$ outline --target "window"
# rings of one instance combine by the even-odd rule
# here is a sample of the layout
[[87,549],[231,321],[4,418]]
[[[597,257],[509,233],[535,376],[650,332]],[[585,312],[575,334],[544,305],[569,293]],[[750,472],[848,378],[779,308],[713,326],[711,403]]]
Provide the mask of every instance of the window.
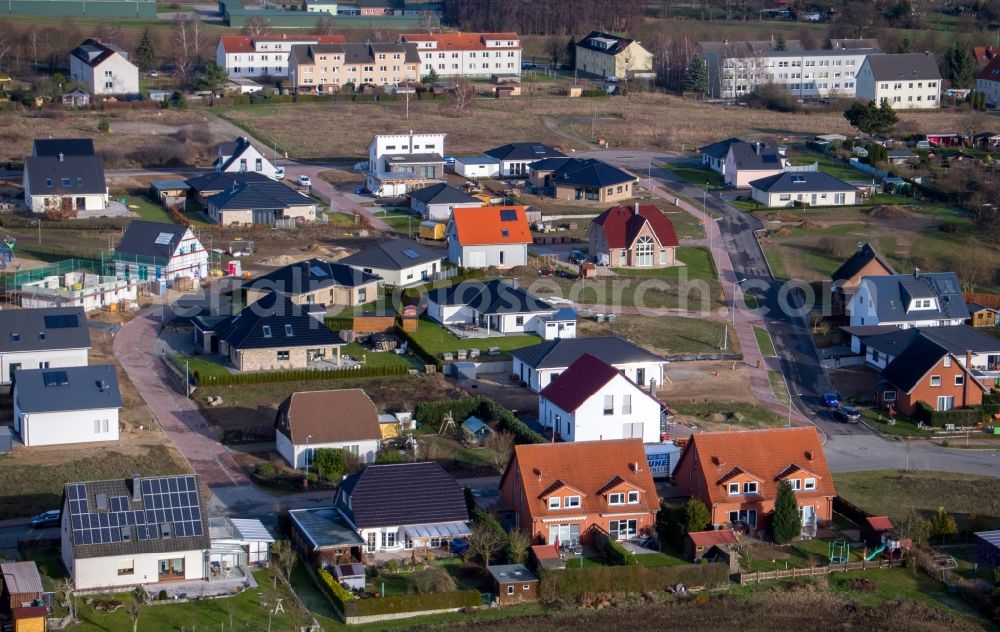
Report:
[[[120,576],[130,575],[134,574],[134,560],[118,560],[117,565],[117,575]],[[123,528],[123,533],[125,530]]]
[[270,338],[272,337],[272,333],[271,328],[269,325],[264,325],[262,328],[264,338]]
[[627,504],[639,504],[639,492],[635,491],[630,491],[632,492],[628,492],[627,499]]
[[630,520],[614,520],[610,521],[610,526],[609,533],[612,538],[617,541],[635,538],[637,534],[637,520],[634,519]]
[[882,394],[882,402],[894,402],[896,399],[896,391],[884,391]]
[[365,303],[367,294],[365,288],[363,288],[358,290],[358,295],[357,293],[359,303]]
[[738,495],[740,492],[740,483],[730,483],[728,486],[728,495]]
[[507,594],[509,595],[513,595],[515,591],[515,587],[513,585],[509,585],[508,587],[507,585]]
[[382,532],[382,548],[392,548],[396,546],[396,533],[392,532]]
[[743,485],[743,494],[754,494],[758,493],[758,482],[745,482]]
[[604,398],[603,415],[612,415],[614,412],[614,395],[605,395]]
[[285,327],[285,337],[289,337],[293,336],[293,326],[290,324],[286,324]]
[[561,509],[561,498],[556,496],[548,498],[548,509]]
[[947,368],[952,366],[952,360],[951,356],[946,356],[943,360],[943,365],[946,369]]
[[802,483],[801,479],[788,479],[788,481],[794,491],[801,491]]
[[625,494],[621,493],[612,493],[608,495],[608,501],[609,505],[621,505],[625,503]]
[[816,489],[816,482],[815,478],[806,478],[804,481],[804,489],[808,491]]
[[255,161],[255,171],[259,172],[262,171],[262,159],[258,157]]
[[277,361],[289,361],[289,350],[281,350],[276,352],[276,357]]
[[624,415],[631,414],[632,410],[631,403],[631,396],[632,395],[628,394],[623,395],[622,414]]
[[567,496],[564,500],[564,508],[580,508],[580,496]]
[[519,327],[523,326],[524,324],[524,317],[522,316],[516,316],[515,319],[515,325]]
[[941,375],[930,375],[930,387],[937,387],[941,386]]
[[757,510],[749,510],[729,511],[729,520],[731,523],[739,521],[743,522],[752,527],[756,527]]
[[936,411],[948,411],[954,409],[954,396],[938,396],[937,398],[937,402]]

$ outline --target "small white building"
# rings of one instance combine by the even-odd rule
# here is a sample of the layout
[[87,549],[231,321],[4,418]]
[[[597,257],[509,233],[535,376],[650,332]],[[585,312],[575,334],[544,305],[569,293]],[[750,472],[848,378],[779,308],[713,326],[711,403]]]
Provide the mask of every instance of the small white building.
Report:
[[70,76],[72,81],[85,86],[92,95],[119,95],[139,93],[139,74],[138,67],[130,61],[128,52],[114,44],[104,43],[95,39],[87,39],[70,53]]
[[1000,54],[994,56],[978,75],[976,82],[976,92],[985,94],[987,105],[994,108],[1000,107]]
[[467,281],[450,287],[442,288],[428,294],[427,313],[429,318],[442,325],[471,325],[488,331],[512,335],[533,333],[547,340],[576,337],[576,311],[570,308],[557,308],[503,279],[485,282]]
[[349,452],[365,463],[374,462],[381,442],[381,433],[376,406],[362,389],[344,389],[293,393],[280,404],[275,424],[277,452],[294,468],[303,468],[313,461],[316,449],[341,449]]
[[492,206],[480,208],[455,208],[446,230],[449,262],[460,267],[481,269],[490,267],[507,268],[528,264],[527,248],[533,241],[524,206],[497,207]]
[[18,371],[13,393],[14,428],[26,447],[97,442],[117,441],[119,437],[119,412],[122,402],[114,365],[95,365],[73,367],[42,369],[25,369]]
[[751,181],[751,199],[767,207],[820,206],[836,206],[853,205],[857,203],[858,188],[821,171],[814,172],[785,172]]
[[857,97],[861,101],[874,102],[877,106],[886,100],[895,110],[908,109],[935,109],[940,107],[941,76],[935,56],[930,53],[907,53],[903,54],[872,55],[867,57],[858,72]]
[[431,248],[409,238],[378,242],[373,246],[338,261],[362,272],[379,276],[384,284],[400,287],[405,287],[428,282],[436,279],[443,269],[446,252],[439,248]]
[[207,278],[209,253],[191,229],[184,225],[153,222],[143,220],[133,220],[126,227],[125,232],[114,253],[116,275],[128,279],[134,278],[141,282],[164,280],[169,285],[179,278],[189,278],[196,281]]
[[440,77],[488,77],[492,74],[521,75],[522,47],[517,33],[437,33],[405,34],[400,36],[400,42],[416,44],[421,63],[420,76],[426,76],[433,71]]
[[410,208],[424,219],[442,222],[447,222],[455,208],[478,208],[482,206],[482,202],[445,183],[437,183],[409,192]]
[[38,309],[0,309],[0,366],[0,384],[10,384],[15,373],[23,369],[42,369],[84,366],[88,364],[89,350],[91,346],[85,313],[82,307],[62,307]]
[[234,561],[233,557],[245,556],[246,561],[250,566],[259,568],[268,566],[270,546],[276,541],[260,520],[253,519],[222,517],[209,518],[209,530],[211,542],[210,564],[217,564],[221,568],[227,561],[231,567]]
[[404,195],[411,191],[441,180],[444,176],[444,144],[446,134],[415,134],[411,131],[407,134],[384,134],[376,136],[369,144],[368,149],[369,156],[365,187],[377,197],[391,197]]
[[635,384],[639,384],[653,392],[663,383],[663,372],[668,361],[621,338],[610,336],[565,338],[543,342],[539,344],[510,351],[513,361],[513,373],[534,392],[540,392],[580,357],[589,353],[614,367]]
[[116,276],[104,276],[81,271],[74,271],[59,275],[51,275],[39,280],[26,283],[21,286],[21,307],[28,308],[67,307],[78,306],[89,312],[125,302],[134,302],[137,298],[137,280],[120,278]]
[[564,442],[639,438],[645,443],[655,443],[660,441],[660,428],[661,404],[647,392],[628,379],[616,368],[590,354],[584,354],[539,393],[539,423],[548,428]]
[[492,178],[500,177],[500,160],[492,156],[485,156],[461,157],[455,157],[454,167],[455,173],[469,179]]
[[[904,274],[880,276],[867,276],[862,279],[848,306],[851,327],[866,327],[882,325],[890,325],[905,329],[916,327],[936,327],[963,324],[970,316],[958,278],[954,272],[927,273],[916,270],[914,274]],[[852,337],[852,349],[860,353],[860,343],[857,336]]]
[[235,141],[218,143],[217,156],[212,165],[218,173],[246,173],[251,172],[260,174],[272,179],[277,179],[277,173],[275,165],[245,137],[238,137]]

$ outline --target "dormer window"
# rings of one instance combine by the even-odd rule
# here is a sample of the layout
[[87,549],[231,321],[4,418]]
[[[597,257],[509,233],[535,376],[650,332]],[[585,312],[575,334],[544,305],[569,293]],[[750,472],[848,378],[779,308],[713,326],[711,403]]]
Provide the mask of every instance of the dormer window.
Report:
[[639,504],[639,492],[635,491],[632,491],[627,493],[627,504]]
[[794,491],[801,491],[802,487],[802,479],[788,479],[788,481]]
[[550,510],[555,509],[561,509],[561,498],[556,496],[548,498],[548,507]]
[[730,483],[728,486],[728,495],[738,495],[740,492],[740,483]]
[[568,509],[573,508],[579,508],[581,505],[581,501],[580,496],[568,496],[564,498],[564,507]]
[[743,494],[758,494],[758,482],[745,482],[743,485]]
[[816,489],[816,478],[806,478],[804,481],[804,490],[811,491]]
[[626,495],[623,493],[612,493],[608,495],[608,505],[621,505],[625,504]]

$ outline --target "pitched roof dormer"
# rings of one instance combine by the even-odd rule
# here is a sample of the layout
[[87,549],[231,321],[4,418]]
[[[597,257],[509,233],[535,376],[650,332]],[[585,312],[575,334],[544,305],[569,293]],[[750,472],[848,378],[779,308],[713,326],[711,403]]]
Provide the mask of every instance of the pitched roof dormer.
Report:
[[803,475],[812,478],[821,478],[823,477],[806,468],[795,463],[791,463],[775,477],[775,480],[779,481],[787,479],[797,475]]
[[734,466],[718,480],[717,484],[724,485],[731,481],[748,479],[754,481],[763,482],[763,479],[756,475],[738,466]]
[[[538,498],[542,500],[546,500],[550,497],[557,495],[557,492],[570,492],[573,494],[578,495],[582,498],[588,495],[577,488],[570,485],[559,479],[557,479],[540,493]],[[561,493],[558,495],[566,495]]]

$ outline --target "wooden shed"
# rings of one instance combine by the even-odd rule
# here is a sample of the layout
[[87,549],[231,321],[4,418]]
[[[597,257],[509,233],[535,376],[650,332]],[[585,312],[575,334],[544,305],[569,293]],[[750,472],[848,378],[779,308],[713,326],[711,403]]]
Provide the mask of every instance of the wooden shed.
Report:
[[373,333],[390,333],[394,330],[395,324],[395,314],[387,312],[366,312],[353,315],[352,329],[356,335],[361,335]]
[[740,542],[732,529],[721,529],[687,533],[685,540],[685,556],[694,563],[704,558],[713,559],[720,556],[729,559],[731,549]]
[[885,536],[893,530],[894,526],[888,516],[868,516],[860,526],[860,532],[861,540],[868,546],[872,548],[880,546],[883,542]]
[[3,596],[4,604],[11,610],[18,608],[31,606],[42,598],[43,588],[41,579],[34,561],[23,561],[21,562],[8,562],[0,563],[0,573],[3,577]]
[[494,565],[489,567],[489,572],[493,581],[493,593],[499,605],[510,605],[528,601],[536,601],[538,597],[538,588],[539,580],[527,567],[521,564],[509,564],[507,565]]
[[432,221],[424,221],[420,223],[419,230],[419,236],[424,239],[435,240],[443,240],[445,237],[446,224]]
[[47,608],[43,606],[34,606],[30,607],[22,607],[13,609],[12,613],[13,625],[13,632],[45,632],[47,623]]

